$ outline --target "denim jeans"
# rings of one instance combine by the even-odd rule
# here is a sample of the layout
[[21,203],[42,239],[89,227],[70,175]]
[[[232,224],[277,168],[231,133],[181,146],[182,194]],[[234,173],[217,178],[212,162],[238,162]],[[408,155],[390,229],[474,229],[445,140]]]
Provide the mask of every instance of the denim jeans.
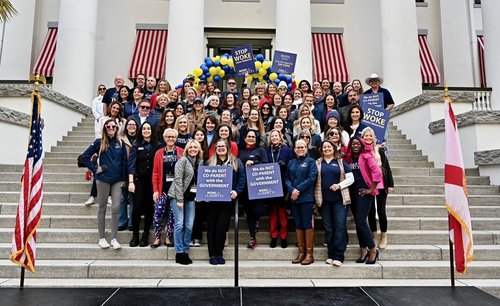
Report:
[[131,193],[129,193],[128,189],[124,188],[122,190],[122,196],[120,200],[119,222],[118,226],[121,227],[132,227],[132,220],[133,202],[133,198]]
[[177,199],[171,199],[171,207],[174,217],[174,242],[175,248],[177,253],[189,253],[193,225],[195,214],[195,201],[185,201],[182,208],[177,207]]
[[348,245],[347,220],[348,206],[344,206],[342,202],[338,201],[339,202],[323,202],[320,211],[322,215],[325,232],[328,251],[328,258],[335,260],[344,261],[344,254]]

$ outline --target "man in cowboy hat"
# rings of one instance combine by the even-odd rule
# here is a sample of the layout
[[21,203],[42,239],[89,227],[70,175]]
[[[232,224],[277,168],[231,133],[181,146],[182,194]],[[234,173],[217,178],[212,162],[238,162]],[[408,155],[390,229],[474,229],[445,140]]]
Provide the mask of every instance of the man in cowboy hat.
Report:
[[365,83],[370,86],[370,89],[366,90],[363,94],[368,94],[383,93],[384,101],[384,108],[389,111],[394,107],[395,103],[390,92],[386,89],[380,86],[383,82],[383,78],[379,76],[375,73],[372,73],[370,76],[365,79]]

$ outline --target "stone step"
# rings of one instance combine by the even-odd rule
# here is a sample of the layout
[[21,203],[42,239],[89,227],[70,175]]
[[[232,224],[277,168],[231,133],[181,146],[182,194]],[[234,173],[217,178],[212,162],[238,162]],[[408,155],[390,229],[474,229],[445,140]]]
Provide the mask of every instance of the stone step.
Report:
[[[418,168],[412,167],[411,168],[407,167],[396,167],[391,164],[391,168],[393,176],[406,176],[410,177],[417,176],[439,176],[443,177],[444,173],[443,169],[437,169],[425,167]],[[479,173],[477,169],[466,169],[465,172],[467,177],[472,176],[479,176]]]
[[[73,243],[77,241],[80,243],[97,243],[98,239],[97,229],[65,229],[41,228],[37,230],[37,242],[42,243],[64,243],[68,242]],[[448,230],[391,230],[390,233],[391,244],[407,244],[410,242],[415,245],[430,244],[444,244],[448,243]],[[483,231],[478,230],[473,232],[474,244],[481,245],[493,245],[500,241],[500,231],[489,230]],[[13,228],[0,228],[0,242],[9,243],[12,239]],[[259,244],[268,245],[270,241],[269,233],[262,231],[257,233],[256,238]],[[118,232],[117,239],[122,242],[128,242],[132,236],[131,232],[127,231]],[[246,244],[249,239],[249,235],[247,231],[243,230],[239,232],[239,240],[242,244]],[[356,234],[354,230],[348,230],[350,243],[354,244],[357,243]],[[320,245],[323,241],[324,234],[321,230],[316,232],[316,243]],[[296,241],[294,232],[289,232],[289,243],[295,243]],[[229,233],[229,237],[230,241],[234,241],[234,233],[232,228]],[[149,241],[153,241],[154,236],[152,231],[149,236]],[[107,236],[109,237],[109,230],[107,230]]]
[[390,154],[391,159],[394,156],[401,156],[418,155],[422,156],[422,152],[421,150],[409,149],[393,149],[391,145]]
[[[73,173],[83,173],[88,169],[84,168],[78,168],[76,164],[76,158],[74,165],[68,164],[52,164],[48,165],[44,164],[44,175],[47,173],[56,173],[60,174]],[[0,171],[0,179],[7,173],[6,175],[10,175],[12,173],[17,173],[21,175],[23,167],[16,165],[2,165],[0,168],[3,168]]]
[[427,162],[428,161],[428,157],[426,156],[418,155],[410,154],[412,155],[408,155],[404,154],[406,155],[390,155],[390,163],[391,165],[398,161],[404,161],[408,162],[417,161],[423,161]]
[[94,136],[95,134],[95,132],[93,128],[89,129],[85,128],[79,128],[76,130],[68,132],[68,136],[83,137]]
[[406,136],[406,135],[395,133],[390,133],[388,139],[389,143],[390,143],[392,139],[407,139]]
[[[84,258],[95,260],[164,260],[175,258],[175,248],[163,245],[156,249],[148,247],[129,247],[126,240],[119,252],[110,252],[110,250],[103,250],[95,243],[37,243],[37,260],[76,260]],[[395,245],[389,244],[385,250],[380,250],[380,260],[385,261],[389,260],[434,261],[449,260],[448,245]],[[278,247],[273,249],[266,245],[259,245],[255,250],[248,250],[245,246],[239,245],[239,260],[260,260],[265,261],[274,260],[287,261],[296,256],[297,249],[294,245],[284,249]],[[476,245],[474,251],[475,261],[491,261],[496,259],[500,250],[500,245]],[[207,245],[203,243],[201,247],[191,247],[190,256],[193,260],[209,260]],[[359,245],[348,245],[345,255],[346,263],[353,261],[359,257]],[[314,255],[319,262],[327,259],[327,248],[322,245],[314,247]],[[11,243],[0,243],[0,259],[8,259],[11,251]],[[224,249],[224,257],[228,260],[234,260],[234,243]]]
[[416,145],[414,144],[403,143],[401,144],[394,144],[394,147],[392,142],[390,142],[390,149],[412,149],[416,150]]
[[76,158],[44,158],[44,165],[47,164],[71,164],[75,166],[76,167],[77,162]]
[[87,148],[93,141],[78,140],[72,141],[68,141],[64,140],[66,141],[59,141],[57,142],[57,146],[62,146],[79,147],[83,147]]
[[[44,192],[85,192],[89,193],[91,188],[91,181],[69,182],[52,182],[44,181]],[[0,192],[5,191],[16,191],[20,189],[19,182],[14,182],[0,181]]]
[[45,158],[49,158],[53,159],[60,158],[70,158],[75,160],[76,162],[77,157],[83,153],[84,152],[83,150],[81,151],[74,150],[70,152],[46,152],[45,154]]
[[425,160],[417,161],[406,161],[408,160],[402,161],[396,161],[398,160],[393,161],[390,156],[390,158],[389,159],[391,167],[413,167],[417,168],[428,167],[433,167],[434,163],[433,162],[429,162]]
[[[40,223],[39,228],[62,228],[93,229],[97,228],[97,209],[87,209],[83,211],[88,214],[77,214],[73,215],[67,214],[62,215],[50,214],[44,205],[44,212]],[[410,217],[388,216],[388,222],[390,230],[443,230],[448,228],[448,221],[447,217],[419,217],[421,216]],[[500,230],[500,217],[480,217],[472,216],[472,226],[474,230]],[[2,212],[0,216],[0,228],[14,228],[16,217],[14,210],[13,214],[9,214]],[[259,223],[261,231],[265,232],[269,231],[268,217],[262,217]],[[323,219],[315,219],[315,228],[318,230],[324,230]],[[293,231],[295,227],[293,217],[288,216],[289,231]],[[242,231],[247,229],[247,222],[242,218],[239,226]],[[355,224],[353,220],[348,220],[348,229],[355,230]],[[107,210],[106,226],[110,227],[110,209]],[[230,226],[234,226],[233,219]]]
[[[444,200],[444,195],[401,195],[389,194],[388,198],[387,205],[431,205],[444,206],[445,198]],[[478,206],[500,206],[500,195],[469,195],[469,204],[471,207]]]
[[[205,260],[194,261],[192,265],[186,266],[176,264],[172,258],[167,260],[57,260],[39,260],[36,265],[37,273],[27,273],[26,278],[108,278],[112,279],[123,278],[137,278],[148,279],[152,278],[167,279],[173,278],[196,279],[231,279],[234,274],[234,262],[228,261],[226,265],[212,266]],[[347,261],[340,270],[324,264],[323,260],[318,260],[310,266],[293,265],[290,261],[259,261],[245,260],[239,262],[239,277],[253,279],[295,279],[311,278],[318,279],[354,279],[358,278],[367,279],[442,279],[444,275],[449,275],[449,263],[445,261],[379,261],[374,265],[357,264]],[[472,279],[484,279],[497,278],[500,270],[500,263],[493,261],[477,261],[469,264],[466,276],[456,275],[457,279],[463,278]],[[6,278],[19,277],[19,268],[8,260],[0,260],[0,274]],[[121,252],[113,250],[104,250],[108,252]]]
[[71,131],[69,132],[79,132],[77,131],[84,132],[94,132],[94,127],[92,126],[73,126]]
[[95,135],[90,135],[88,136],[63,136],[62,140],[65,141],[85,141],[89,143],[92,143],[95,139]]
[[[47,171],[44,171],[44,182],[87,182],[85,179],[85,172],[83,171],[80,173],[47,173]],[[21,173],[10,172],[12,173],[0,173],[0,181],[13,181],[18,182],[20,181]]]
[[[393,173],[393,178],[396,185],[433,185],[444,184],[444,176],[395,176]],[[489,185],[490,181],[487,177],[473,176],[467,176],[467,184],[474,185]]]
[[406,144],[411,144],[411,140],[407,139],[390,139],[390,143],[391,149],[393,145]]
[[[395,186],[394,193],[397,194],[444,194],[444,185],[401,185],[395,182]],[[468,185],[467,190],[469,194],[480,195],[499,195],[499,187],[487,185],[488,186],[480,185]]]

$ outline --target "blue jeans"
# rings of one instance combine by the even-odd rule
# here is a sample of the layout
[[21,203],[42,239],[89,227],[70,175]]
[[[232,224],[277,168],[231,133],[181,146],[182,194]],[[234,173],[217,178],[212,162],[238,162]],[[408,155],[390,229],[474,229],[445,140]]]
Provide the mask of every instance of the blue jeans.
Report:
[[[122,196],[120,200],[119,221],[118,227],[132,227],[132,218],[133,202],[133,198],[131,192],[130,194],[127,188],[123,188],[122,191]],[[128,205],[128,210],[127,208]]]
[[313,229],[312,228],[313,203],[311,202],[300,203],[292,202],[291,207],[292,213],[294,217],[296,229],[303,230]]
[[325,202],[321,205],[320,211],[322,215],[325,232],[328,251],[328,258],[335,260],[344,261],[344,256],[348,243],[347,220],[348,206],[344,206],[341,201],[335,202]]
[[186,201],[183,203],[183,207],[181,210],[177,205],[177,199],[172,199],[170,204],[174,217],[174,242],[175,248],[177,253],[188,253],[190,249],[190,245],[192,233],[193,224],[195,215],[195,201]]

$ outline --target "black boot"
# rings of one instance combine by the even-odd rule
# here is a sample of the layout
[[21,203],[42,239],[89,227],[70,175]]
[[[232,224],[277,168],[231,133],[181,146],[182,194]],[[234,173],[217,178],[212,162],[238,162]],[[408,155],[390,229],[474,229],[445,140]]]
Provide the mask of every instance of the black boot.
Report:
[[149,242],[148,240],[149,236],[149,231],[144,231],[141,238],[139,245],[140,247],[144,247],[148,246]]
[[193,263],[194,262],[190,259],[189,254],[190,253],[183,253],[185,254],[185,258],[186,262],[188,265]]
[[175,262],[177,263],[181,263],[182,254],[184,253],[176,253],[176,257]]
[[133,236],[129,244],[130,247],[137,247],[139,244],[139,236],[138,232],[133,232]]
[[182,265],[188,265],[189,263],[188,258],[188,254],[184,253],[178,253],[179,257],[179,263]]

